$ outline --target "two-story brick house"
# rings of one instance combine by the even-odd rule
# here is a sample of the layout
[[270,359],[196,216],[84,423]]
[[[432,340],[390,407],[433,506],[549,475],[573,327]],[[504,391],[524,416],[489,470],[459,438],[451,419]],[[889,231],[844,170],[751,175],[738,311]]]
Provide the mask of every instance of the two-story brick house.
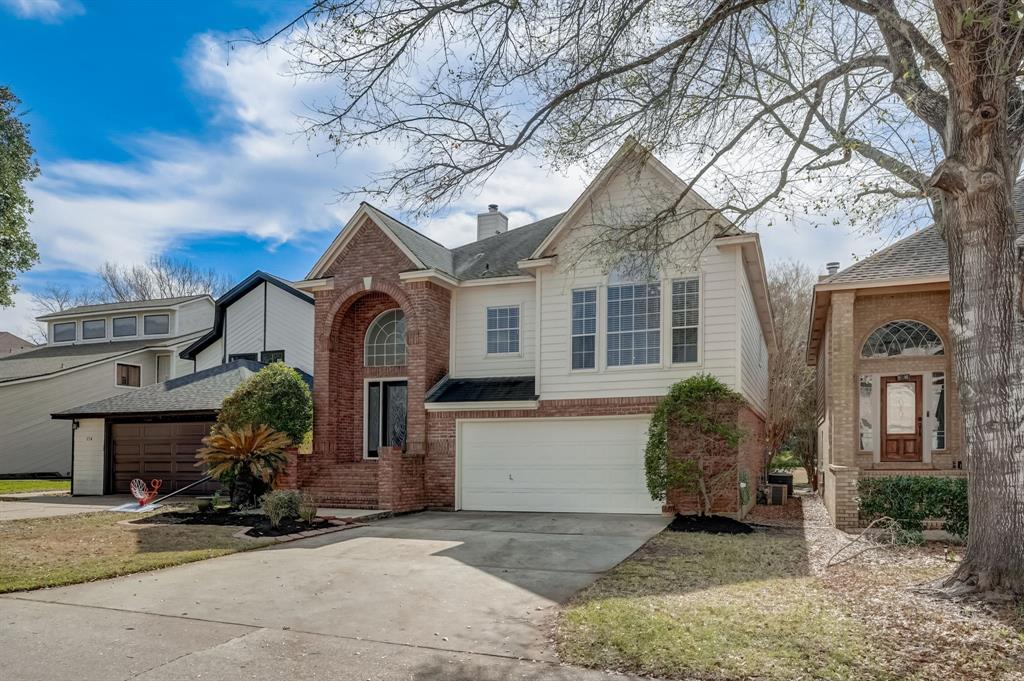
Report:
[[[645,487],[643,455],[650,412],[673,383],[700,372],[710,372],[747,397],[743,423],[756,439],[765,419],[768,356],[775,342],[759,238],[722,220],[694,191],[688,194],[669,228],[682,237],[659,265],[644,275],[587,246],[612,215],[651,216],[680,196],[686,185],[659,161],[630,141],[624,146],[564,213],[513,229],[495,205],[479,216],[477,241],[452,249],[438,243],[369,204],[362,204],[299,287],[315,294],[314,453],[298,460],[298,485],[315,493],[322,504],[407,510],[426,508],[534,511],[659,512]],[[741,464],[753,484],[760,473],[760,451],[751,451]],[[722,512],[744,513],[738,501]]]

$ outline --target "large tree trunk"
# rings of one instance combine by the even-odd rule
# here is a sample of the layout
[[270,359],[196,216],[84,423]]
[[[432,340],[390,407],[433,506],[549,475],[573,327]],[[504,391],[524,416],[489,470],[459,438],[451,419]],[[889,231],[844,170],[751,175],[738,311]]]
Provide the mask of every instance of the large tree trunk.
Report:
[[977,24],[963,29],[962,15],[965,8],[960,2],[936,2],[953,73],[946,139],[946,157],[932,179],[942,192],[940,224],[945,228],[950,264],[950,329],[956,379],[964,423],[964,441],[969,479],[970,526],[966,556],[952,579],[983,591],[1024,592],[1024,304],[1021,299],[1024,262],[1018,252],[1013,206],[1013,187],[1020,167],[1019,140],[1010,139],[1008,117],[1008,93],[1013,81],[991,59],[1001,38]]

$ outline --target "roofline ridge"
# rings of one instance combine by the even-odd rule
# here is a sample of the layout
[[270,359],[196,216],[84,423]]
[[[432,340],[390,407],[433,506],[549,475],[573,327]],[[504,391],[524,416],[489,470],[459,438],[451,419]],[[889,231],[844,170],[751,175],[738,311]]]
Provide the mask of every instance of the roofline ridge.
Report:
[[398,218],[384,210],[365,200],[360,203],[397,222],[402,226],[420,236],[426,239],[450,252],[453,250],[419,230],[415,228]]
[[897,246],[914,238],[922,235],[929,230],[938,226],[934,223],[917,230],[869,255],[830,276],[818,283],[829,283],[833,278],[852,271],[858,268],[868,262],[886,253]]

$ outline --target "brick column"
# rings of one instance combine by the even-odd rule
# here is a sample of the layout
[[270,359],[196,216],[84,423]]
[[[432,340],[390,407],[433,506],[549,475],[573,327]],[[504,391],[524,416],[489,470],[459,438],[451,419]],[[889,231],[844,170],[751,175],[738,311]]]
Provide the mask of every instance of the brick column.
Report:
[[859,525],[856,499],[859,470],[857,466],[858,438],[857,410],[858,390],[857,359],[860,349],[856,345],[854,330],[854,304],[855,296],[854,292],[833,292],[831,303],[831,316],[829,383],[830,387],[831,462],[825,473],[825,485],[826,505],[833,514],[833,520],[838,527],[846,529]]
[[378,450],[378,508],[399,513],[425,509],[424,484],[424,455],[402,453],[401,448],[383,447]]

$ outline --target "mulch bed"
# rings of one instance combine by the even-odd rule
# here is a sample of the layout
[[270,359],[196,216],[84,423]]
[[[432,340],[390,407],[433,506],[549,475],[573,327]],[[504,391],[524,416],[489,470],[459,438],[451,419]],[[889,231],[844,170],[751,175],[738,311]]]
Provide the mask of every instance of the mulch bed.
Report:
[[727,517],[716,515],[705,516],[677,514],[674,520],[669,524],[668,529],[677,532],[694,532],[720,534],[745,534],[752,533],[754,529],[745,523]]
[[329,520],[318,518],[311,524],[295,519],[285,519],[276,527],[271,527],[269,519],[266,515],[255,513],[233,513],[225,511],[217,511],[204,513],[196,512],[181,512],[173,511],[134,521],[131,524],[170,524],[251,527],[245,534],[254,537],[278,537],[306,531],[326,528],[332,524]]

